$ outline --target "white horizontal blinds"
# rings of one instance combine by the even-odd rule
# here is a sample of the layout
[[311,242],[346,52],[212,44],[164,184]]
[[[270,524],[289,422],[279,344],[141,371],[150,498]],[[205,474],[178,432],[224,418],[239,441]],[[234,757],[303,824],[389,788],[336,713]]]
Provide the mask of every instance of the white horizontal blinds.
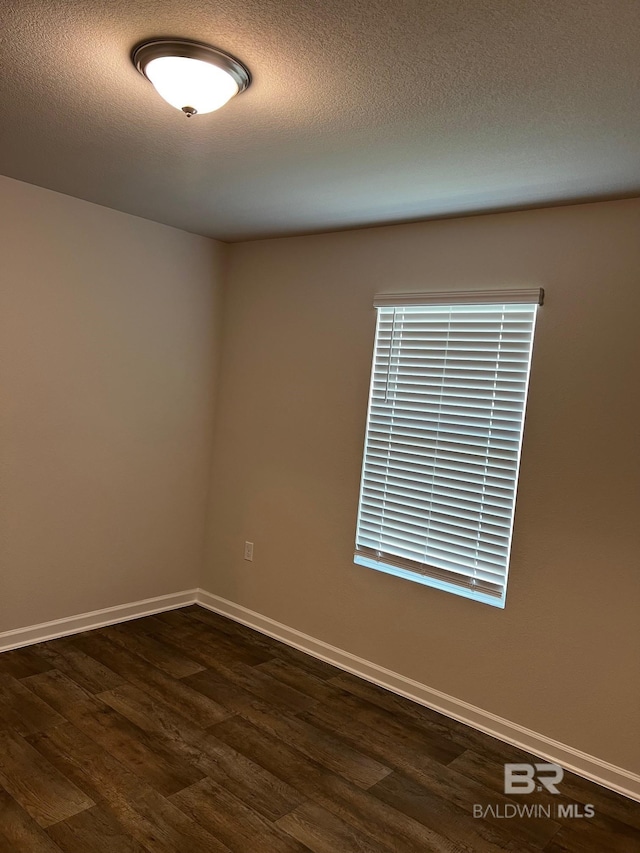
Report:
[[500,603],[504,600],[531,352],[537,305],[532,303],[430,304],[381,305],[379,309],[357,529],[356,562],[420,576],[423,581],[456,588],[468,596]]

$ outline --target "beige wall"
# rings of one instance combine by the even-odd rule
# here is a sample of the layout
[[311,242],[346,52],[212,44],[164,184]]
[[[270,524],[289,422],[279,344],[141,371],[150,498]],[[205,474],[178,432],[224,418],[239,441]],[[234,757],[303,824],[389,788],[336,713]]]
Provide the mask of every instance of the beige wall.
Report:
[[218,313],[217,296],[223,247],[209,240],[5,178],[0,181],[0,632],[197,586],[202,562],[212,427]]
[[[212,592],[451,695],[626,768],[640,772],[638,665],[639,661],[640,529],[640,200],[633,200],[234,245],[231,249],[218,412],[208,557],[203,586]],[[374,326],[373,295],[383,291],[541,287],[548,291],[537,330],[507,604],[504,611],[353,565],[352,553]],[[254,563],[243,561],[243,540],[255,542]]]
[[[638,663],[639,659],[640,546],[640,201],[634,200],[234,245],[230,248],[220,383],[216,383],[220,284],[225,271],[225,246],[198,237],[4,178],[0,182],[0,632],[198,586],[376,663],[630,770],[640,771]],[[352,551],[375,317],[371,301],[377,291],[539,287],[548,291],[538,322],[507,605],[503,611],[355,566]],[[218,391],[212,487],[209,478],[216,387]],[[254,563],[242,560],[244,539],[255,541]],[[209,530],[204,575],[205,507],[210,489]]]

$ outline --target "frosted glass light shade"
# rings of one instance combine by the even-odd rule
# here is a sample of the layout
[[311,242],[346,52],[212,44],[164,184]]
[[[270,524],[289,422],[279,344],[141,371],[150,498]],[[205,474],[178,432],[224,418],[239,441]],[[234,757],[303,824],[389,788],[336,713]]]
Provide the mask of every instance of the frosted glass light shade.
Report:
[[238,93],[238,84],[225,70],[199,59],[174,56],[167,56],[150,60],[145,69],[146,75],[162,98],[179,110],[193,109],[198,114],[208,113],[217,110]]
[[161,38],[139,44],[132,52],[132,61],[139,72],[149,80],[164,100],[188,116],[211,112],[220,108],[233,97],[246,89],[252,80],[248,69],[237,59],[207,44],[181,39]]

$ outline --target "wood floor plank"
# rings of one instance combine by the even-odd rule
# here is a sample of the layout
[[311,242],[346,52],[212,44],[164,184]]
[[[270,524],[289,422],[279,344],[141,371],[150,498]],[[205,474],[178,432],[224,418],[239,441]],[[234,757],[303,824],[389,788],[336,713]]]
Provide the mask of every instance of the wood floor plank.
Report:
[[[143,629],[146,633],[161,632],[169,638],[173,637],[181,639],[184,634],[194,631],[194,622],[190,615],[190,607],[182,608],[161,612],[145,618],[143,624]],[[202,609],[195,605],[196,609]]]
[[597,814],[603,815],[640,831],[640,803],[615,793],[601,786],[577,776],[566,770],[561,785],[562,794],[577,803],[593,805]]
[[[483,785],[486,789],[502,795],[504,791],[504,760],[498,761],[493,753],[488,751],[482,754],[478,754],[472,750],[467,750],[450,764],[449,768],[463,774],[467,778],[478,782]],[[526,803],[530,805],[540,805],[551,810],[557,823],[563,824],[563,819],[556,816],[558,812],[558,806],[577,805],[575,801],[565,795],[560,784],[560,794],[554,795],[543,789],[527,797]],[[528,761],[534,761],[539,760],[532,756],[527,756]]]
[[266,818],[274,820],[301,804],[305,799],[296,790],[197,726],[162,703],[152,699],[137,688],[129,685],[108,693],[101,694],[101,698],[141,728],[165,738],[184,759],[189,761],[203,773],[224,786],[233,794]]
[[22,682],[7,674],[0,673],[0,729],[9,729],[21,735],[25,735],[45,730],[63,722],[64,718],[45,702],[30,691]]
[[[494,756],[485,751],[480,755],[473,750],[469,749],[463,752],[450,763],[449,767],[480,783],[490,790],[500,793],[504,793],[504,760],[494,760]],[[551,794],[540,792],[537,796],[539,802],[553,802]],[[528,755],[525,760],[536,760]]]
[[210,733],[218,740],[240,753],[246,756],[308,798],[313,797],[323,776],[329,771],[321,765],[294,749],[291,745],[261,730],[241,717],[234,717],[210,728]]
[[[238,701],[244,697],[242,704],[250,703],[256,699],[261,700],[274,709],[290,714],[313,709],[317,705],[316,700],[282,682],[257,668],[250,668],[239,662],[234,666],[217,662],[215,666],[194,676],[184,679],[185,683],[207,696],[214,698],[217,690],[228,695],[231,688],[236,688],[235,696]],[[239,707],[238,702],[234,700],[234,707]]]
[[278,658],[273,659],[257,666],[256,669],[271,676],[286,685],[308,696],[317,702],[327,702],[343,696],[344,691],[334,685],[331,680],[320,678],[307,671],[302,667],[295,664],[290,661]]
[[394,746],[404,744],[411,750],[419,743],[421,751],[443,764],[448,764],[465,750],[465,747],[447,737],[415,725],[412,721],[400,718],[395,713],[354,697],[348,693],[326,702],[324,707],[339,715],[345,715],[357,725],[378,731],[383,738],[393,742]]
[[25,680],[31,690],[65,715],[67,720],[120,761],[160,793],[166,795],[176,792],[203,778],[203,774],[168,748],[164,743],[131,722],[93,695],[89,694],[61,673],[54,671],[35,676]]
[[129,834],[126,829],[107,808],[97,805],[70,818],[48,827],[47,834],[60,847],[55,847],[56,851],[60,849],[66,853],[151,853],[148,848],[144,847]]
[[94,798],[104,810],[107,806],[115,821],[134,839],[151,853],[229,853],[228,848],[118,761],[105,750],[69,723],[29,739],[35,748],[82,790]]
[[192,659],[184,649],[179,650],[148,634],[138,633],[123,626],[117,625],[102,629],[101,633],[119,645],[136,654],[171,677],[178,679],[203,671],[206,667]]
[[419,821],[409,814],[397,809],[378,799],[373,794],[374,788],[364,791],[337,777],[326,776],[320,781],[312,800],[376,842],[381,842],[397,853],[422,853],[427,850],[437,853],[458,853],[463,850],[473,850],[473,853],[480,853],[481,847],[463,845],[456,838],[435,830],[429,825]]
[[4,790],[0,788],[0,853],[61,853],[61,848],[56,845],[28,813]]
[[115,758],[68,722],[47,732],[30,736],[27,741],[65,777],[92,799],[94,805],[102,801],[111,802],[145,784]]
[[[421,731],[405,721],[399,721],[387,711],[348,697],[327,702],[301,715],[301,718],[321,730],[334,733],[346,744],[364,749],[367,754],[390,767],[400,770],[414,769],[418,772],[424,764],[430,769],[436,764],[446,765],[463,752],[464,748],[447,739]],[[363,741],[362,732],[367,730],[368,736]]]
[[222,740],[250,756],[273,774],[279,777],[362,834],[377,842],[381,842],[397,853],[422,853],[427,850],[437,853],[458,853],[466,848],[459,844],[441,836],[409,817],[388,806],[357,786],[338,776],[300,753],[278,738],[269,735],[242,719],[235,718],[213,727]]
[[340,674],[341,670],[328,663],[313,657],[293,647],[280,642],[243,625],[198,606],[184,608],[181,612],[198,623],[213,628],[219,633],[224,633],[235,643],[255,649],[263,654],[263,662],[274,657],[302,666],[317,677],[328,679]]
[[[607,798],[607,793],[601,787],[583,780],[579,780],[581,784],[576,784],[576,777],[567,772],[559,786],[560,795],[553,795],[543,790],[532,795],[527,799],[527,803],[539,803],[551,808],[556,822],[577,832],[587,831],[595,836],[601,833],[629,838],[640,852],[640,826],[638,821],[640,810],[632,801],[621,798]],[[479,755],[469,749],[448,766],[453,769],[497,792],[502,792],[504,783],[504,762],[498,763],[492,754]],[[588,820],[558,815],[560,804],[564,807],[571,806],[575,812],[583,813],[586,804],[593,806],[594,814]],[[616,803],[619,808],[613,810],[615,814],[610,813],[612,803]]]
[[188,742],[204,734],[207,730],[200,726],[184,714],[154,696],[151,696],[139,687],[126,683],[116,689],[98,694],[100,700],[144,731],[163,736],[169,741]]
[[0,732],[0,784],[27,813],[42,827],[46,827],[94,805],[93,801],[87,796],[45,759],[28,743],[18,735],[8,732]]
[[[488,789],[479,783],[448,767],[429,767],[425,765],[420,768],[410,767],[406,769],[406,776],[418,785],[426,788],[441,798],[454,804],[467,813],[472,813],[475,803],[485,806],[491,804],[497,809],[503,809],[508,805],[513,805],[513,801],[503,795]],[[560,827],[554,820],[521,819],[523,820],[509,820],[509,833],[518,841],[540,846],[547,842]],[[499,827],[504,826],[504,820],[499,817],[486,818]],[[380,788],[375,795],[380,796]]]
[[59,639],[38,645],[38,654],[56,670],[64,674],[89,693],[99,693],[103,691],[113,689],[125,683],[124,679],[98,661],[74,647],[68,639]]
[[224,843],[228,848],[236,853],[258,850],[262,853],[304,853],[307,848],[276,828],[273,823],[267,820],[210,778],[174,795],[169,799],[190,817]]
[[73,638],[74,645],[109,668],[116,672],[127,681],[140,687],[186,715],[200,725],[206,727],[226,718],[229,714],[223,707],[189,687],[180,680],[173,679],[135,654],[130,652],[94,631]]
[[299,788],[291,786],[277,774],[271,773],[257,762],[231,747],[210,733],[198,745],[207,763],[201,765],[208,775],[267,819],[274,821],[295,808],[307,799]]
[[35,646],[8,651],[0,654],[0,672],[10,675],[17,679],[20,679],[49,670],[53,667],[49,662],[43,659],[39,654],[40,646]]
[[587,819],[575,818],[570,825],[564,825],[544,849],[545,853],[637,853],[640,849],[640,842],[637,834],[629,835],[628,829],[621,830],[613,825],[606,828],[595,826]]
[[[595,849],[599,845],[602,850],[608,845],[612,853],[630,853],[640,851],[640,830],[625,823],[620,822],[597,810],[594,805],[593,815],[588,817],[566,817],[559,820],[561,828],[557,834],[553,836],[552,841],[560,846],[565,845],[569,850],[573,846]],[[579,814],[585,814],[584,809],[573,812]]]
[[442,833],[377,799],[371,789],[364,791],[335,776],[326,775],[320,780],[312,799],[322,807],[374,841],[382,843],[397,853],[422,853],[426,850],[442,853],[472,849],[477,853],[476,849],[466,847]]
[[349,673],[342,673],[329,681],[330,685],[359,698],[390,713],[399,721],[406,721],[413,727],[424,731],[429,735],[435,735],[452,741],[457,745],[465,749],[479,749],[499,756],[501,761],[527,762],[532,760],[532,756],[512,745],[507,744],[442,714]]
[[[184,679],[184,683],[200,693],[218,703],[228,711],[228,717],[250,709],[258,700],[256,695],[248,691],[237,683],[231,682],[214,671],[206,670],[195,676]],[[274,713],[283,714],[288,710],[288,706],[282,703],[275,705],[270,705]]]
[[358,749],[359,745],[349,746],[331,733],[295,717],[276,716],[269,712],[268,707],[255,703],[252,707],[244,711],[240,715],[262,730],[295,747],[297,751],[330,770],[344,777],[360,787],[367,788],[379,781],[391,772],[391,768],[369,755],[367,751]]
[[478,853],[502,853],[507,850],[516,853],[535,853],[557,832],[558,826],[551,823],[547,833],[535,843],[528,842],[520,838],[514,840],[511,834],[511,829],[497,823],[493,824],[473,816],[473,811],[465,809],[441,797],[422,786],[398,773],[394,773],[372,788],[369,793],[406,815],[411,817],[443,836],[466,846]]
[[[443,736],[450,736],[454,721],[424,706],[393,693],[388,690],[349,673],[341,673],[329,680],[330,685],[378,707],[388,711],[401,719],[409,719],[412,724],[425,729],[429,732]],[[485,736],[478,733],[481,738]]]
[[393,849],[362,835],[358,831],[315,803],[307,803],[277,821],[276,825],[316,853],[374,853],[394,853]]
[[176,650],[188,647],[193,658],[207,669],[216,663],[225,661],[230,665],[241,663],[251,667],[269,660],[273,655],[271,650],[258,648],[251,645],[238,643],[235,638],[197,621],[186,620],[186,624],[180,622],[177,632],[171,624],[164,624],[159,620],[161,624],[156,631],[152,632],[149,636],[156,637]]
[[[370,707],[351,702],[325,704],[313,711],[301,715],[303,719],[337,733],[349,744],[354,745],[361,742],[363,730],[369,721],[367,738],[363,749],[369,754],[421,785],[432,790],[442,798],[451,800],[467,811],[471,811],[474,803],[493,803],[504,805],[512,802],[502,794],[492,790],[441,763],[450,748],[455,750],[454,755],[460,754],[461,746],[448,741],[435,741],[415,731],[407,724],[391,723],[388,712],[372,713]],[[558,825],[550,821],[549,828],[530,820],[524,820],[520,823],[511,825],[513,834],[522,841],[538,844],[549,840],[549,833],[557,831]]]

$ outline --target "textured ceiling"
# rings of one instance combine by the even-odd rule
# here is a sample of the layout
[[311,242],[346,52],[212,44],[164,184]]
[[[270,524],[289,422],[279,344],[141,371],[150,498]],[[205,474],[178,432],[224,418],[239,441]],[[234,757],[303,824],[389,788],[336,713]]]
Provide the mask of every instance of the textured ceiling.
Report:
[[[228,240],[333,229],[478,211],[640,194],[640,3],[636,0],[260,0],[209,2],[203,0],[5,0],[0,21],[0,173],[201,234]],[[254,74],[251,88],[218,112],[188,120],[164,102],[133,67],[128,56],[135,42],[157,35],[187,37],[209,42],[238,56]]]

